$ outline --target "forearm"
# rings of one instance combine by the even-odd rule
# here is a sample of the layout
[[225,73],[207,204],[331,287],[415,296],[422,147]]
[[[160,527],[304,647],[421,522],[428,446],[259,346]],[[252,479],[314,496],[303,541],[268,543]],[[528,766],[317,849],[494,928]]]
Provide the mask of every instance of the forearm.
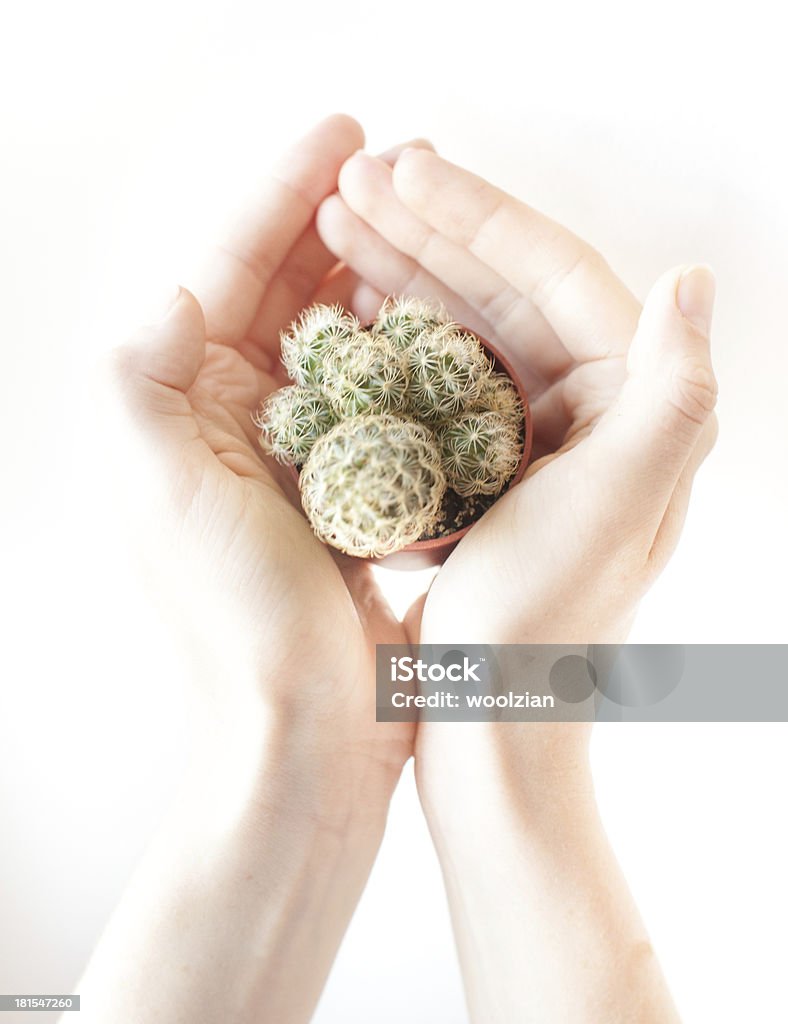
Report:
[[426,800],[428,816],[443,870],[472,1020],[486,1024],[617,1024],[627,1022],[666,1024],[679,1020],[647,934],[599,819],[587,769],[578,763],[565,763],[541,775],[521,776],[503,767],[487,786],[479,777],[461,801],[447,801],[439,809],[434,800]]
[[383,783],[335,757],[311,729],[307,737],[283,734],[276,729],[269,734],[259,756],[227,748],[223,764],[218,749],[195,771],[172,813],[155,838],[98,947],[80,985],[83,1017],[92,1024],[167,1024],[182,1021],[295,1024],[310,1017],[381,840],[388,794],[382,791],[374,802],[362,788]]

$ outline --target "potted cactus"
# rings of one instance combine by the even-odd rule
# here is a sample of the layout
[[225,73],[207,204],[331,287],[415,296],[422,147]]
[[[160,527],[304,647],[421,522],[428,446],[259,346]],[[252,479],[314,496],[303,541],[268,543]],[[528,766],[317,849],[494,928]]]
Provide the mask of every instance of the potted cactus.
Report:
[[316,305],[306,309],[281,337],[283,365],[293,383],[269,395],[256,417],[263,449],[297,473],[303,508],[318,538],[349,555],[382,560],[405,568],[440,563],[461,536],[525,470],[531,443],[527,398],[505,359],[487,342],[453,321],[439,304],[409,297],[388,297],[373,323],[364,325],[339,306]]

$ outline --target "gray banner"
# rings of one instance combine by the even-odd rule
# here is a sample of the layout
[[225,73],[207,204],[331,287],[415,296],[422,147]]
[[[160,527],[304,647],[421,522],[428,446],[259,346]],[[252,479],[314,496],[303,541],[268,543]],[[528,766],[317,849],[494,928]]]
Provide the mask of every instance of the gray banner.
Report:
[[727,722],[788,721],[788,645],[621,645],[377,645],[377,721],[618,721]]

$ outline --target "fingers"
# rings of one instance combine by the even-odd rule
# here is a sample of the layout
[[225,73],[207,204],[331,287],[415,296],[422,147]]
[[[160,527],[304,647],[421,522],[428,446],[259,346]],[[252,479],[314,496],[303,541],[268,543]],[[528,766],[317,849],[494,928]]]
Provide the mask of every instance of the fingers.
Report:
[[590,246],[550,219],[479,178],[432,153],[416,150],[403,153],[394,167],[392,179],[395,194],[414,213],[446,239],[466,249],[528,299],[552,327],[572,358],[581,361],[624,353],[635,329],[639,309],[637,301]]
[[363,131],[356,121],[346,115],[336,114],[319,123],[278,161],[251,206],[244,212],[215,253],[201,278],[198,291],[206,316],[209,339],[236,345],[248,334],[266,290],[286,259],[288,253],[310,223],[321,200],[335,189],[339,169],[346,158],[363,144]]
[[[355,215],[341,195],[331,195],[322,203],[317,214],[317,229],[326,246],[345,263],[358,281],[352,288],[345,288],[351,307],[361,320],[373,319],[387,294],[400,293],[436,297],[451,309],[456,318],[484,335],[489,334],[489,326],[451,289],[445,287],[430,274],[423,271],[416,261],[407,259],[406,255],[360,217]],[[393,147],[376,157],[359,150],[343,165],[339,184],[341,189],[343,173],[347,182],[348,168],[355,164],[363,166],[368,162],[383,171],[391,201],[398,208],[398,212],[418,223],[397,201],[390,186],[390,167],[405,149],[418,148],[434,151],[429,140],[418,138]],[[331,295],[337,286],[333,282],[323,291]],[[350,277],[344,276],[343,284],[350,284]]]
[[530,300],[464,246],[449,240],[401,202],[394,190],[391,170],[385,163],[359,151],[347,160],[340,171],[339,192],[350,210],[398,251],[408,257],[435,278],[441,285],[462,298],[474,311],[474,317],[479,325],[492,325],[498,339],[508,347],[506,354],[516,359],[518,352],[525,357],[522,361],[532,375],[539,374],[541,380],[548,380],[563,372],[571,361],[552,330]]
[[236,347],[249,361],[271,371],[278,364],[279,348],[279,332],[289,324],[305,306],[312,302],[315,291],[323,279],[336,264],[336,256],[330,252],[322,242],[312,220],[295,244],[269,284],[246,338],[237,343]]
[[434,152],[435,148],[431,141],[421,137],[418,137],[411,140],[396,145],[378,154],[378,158],[391,166],[394,164],[404,150],[409,148],[430,150]]
[[484,335],[489,332],[489,328],[465,302],[426,271],[416,262],[391,245],[350,210],[339,195],[331,195],[321,205],[317,214],[317,230],[327,246],[361,278],[382,294],[406,294],[436,298],[444,303],[456,319]]
[[371,232],[377,233],[390,246],[389,261],[392,265],[398,256],[401,266],[407,266],[409,275],[451,297],[454,308],[460,303],[466,306],[466,317],[472,317],[478,330],[489,333],[491,327],[484,313],[488,296],[503,287],[501,280],[464,249],[446,241],[399,201],[394,192],[391,168],[381,160],[359,151],[345,162],[339,175],[339,194],[359,220],[354,222],[354,234],[360,238],[367,237],[366,249],[372,249]]
[[618,506],[638,504],[661,519],[686,467],[696,458],[699,444],[705,436],[708,441],[717,388],[711,362],[709,337],[714,297],[714,277],[706,267],[677,268],[662,276],[649,294],[627,360],[627,376],[618,399],[603,417],[585,443],[593,468],[593,476]]
[[349,266],[338,264],[335,272],[327,277],[313,297],[313,301],[329,305],[338,303],[350,311],[363,323],[374,319],[385,299],[386,295],[359,277],[357,273]]
[[[269,284],[246,339],[237,343],[238,350],[256,366],[270,371],[274,369],[272,357],[278,356],[279,331],[292,321],[305,306],[318,301],[326,301],[325,294],[338,293],[328,300],[350,305],[350,295],[358,282],[348,273],[343,276],[341,294],[337,289],[335,280],[327,290],[323,288],[324,279],[334,269],[337,262],[337,255],[328,249],[319,236],[313,220],[307,227],[291,249],[281,267]],[[391,148],[383,157],[393,161],[404,148],[411,146],[431,146],[426,140],[417,139]]]

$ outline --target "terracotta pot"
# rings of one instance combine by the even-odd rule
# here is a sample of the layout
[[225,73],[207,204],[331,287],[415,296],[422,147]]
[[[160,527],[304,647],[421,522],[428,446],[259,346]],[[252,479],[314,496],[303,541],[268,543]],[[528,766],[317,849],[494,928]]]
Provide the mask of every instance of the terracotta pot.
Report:
[[[370,562],[398,570],[419,570],[442,564],[456,545],[475,524],[471,524],[445,537],[415,542],[394,553],[378,558],[368,558]],[[518,468],[507,487],[507,491],[522,479],[528,464],[532,445],[531,415],[526,393],[520,380],[507,359],[489,342],[474,331],[463,325],[459,325],[463,330],[477,338],[498,372],[505,372],[515,386],[523,404],[525,425],[524,448]],[[289,467],[297,483],[298,471],[293,467]],[[368,327],[371,323],[362,326]]]

